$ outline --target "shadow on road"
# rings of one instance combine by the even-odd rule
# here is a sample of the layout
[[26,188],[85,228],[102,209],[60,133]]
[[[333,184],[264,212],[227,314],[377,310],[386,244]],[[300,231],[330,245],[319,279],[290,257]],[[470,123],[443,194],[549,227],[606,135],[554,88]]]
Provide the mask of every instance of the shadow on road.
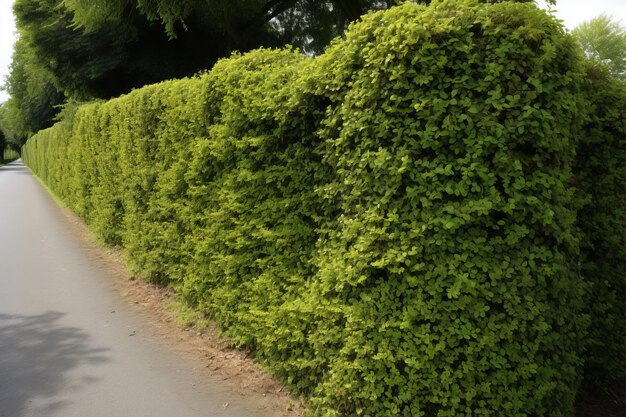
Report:
[[[80,329],[61,326],[58,322],[65,314],[57,312],[49,312],[39,315],[29,316],[0,314],[0,417],[16,417],[35,411],[37,415],[45,416],[59,411],[67,405],[67,401],[55,399],[56,396],[77,388],[77,386],[95,382],[94,378],[81,378],[73,381],[66,373],[79,366],[86,364],[101,364],[110,361],[106,355],[107,349],[92,347],[89,343],[89,336]],[[26,408],[36,399],[36,410]]]
[[0,166],[0,173],[4,172],[25,173],[30,175],[30,172],[23,162],[20,159],[9,164],[2,166]]

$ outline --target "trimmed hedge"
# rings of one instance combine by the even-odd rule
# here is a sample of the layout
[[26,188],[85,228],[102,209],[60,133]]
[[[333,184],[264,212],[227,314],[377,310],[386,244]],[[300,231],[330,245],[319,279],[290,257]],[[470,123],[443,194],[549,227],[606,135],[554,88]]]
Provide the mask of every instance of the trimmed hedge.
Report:
[[[556,20],[531,4],[506,3],[486,6],[473,1],[448,1],[426,7],[409,4],[366,16],[320,58],[306,58],[292,50],[260,50],[221,61],[210,72],[194,78],[152,85],[107,102],[96,102],[68,110],[62,122],[35,135],[22,150],[26,164],[109,244],[123,246],[133,269],[145,278],[174,286],[189,304],[217,320],[237,344],[253,348],[261,362],[310,399],[315,415],[421,416],[570,416],[581,377],[585,332],[589,321],[585,295],[590,286],[580,273],[581,230],[608,244],[623,238],[623,216],[611,208],[608,194],[601,215],[586,196],[596,185],[602,186],[623,161],[608,165],[606,176],[594,178],[594,167],[575,157],[578,142],[593,148],[594,139],[615,150],[620,137],[610,130],[620,122],[613,114],[590,119],[581,54]],[[582,245],[585,277],[595,280],[589,266],[601,258],[600,247]],[[595,295],[608,298],[602,310],[618,313],[614,290],[594,285]],[[589,223],[576,217],[579,210],[589,210]],[[613,190],[623,192],[623,177],[617,178]],[[624,277],[615,271],[610,279],[619,286]],[[609,269],[613,258],[603,258],[602,272]],[[619,229],[603,227],[621,221]],[[571,183],[578,176],[584,188]],[[594,322],[609,329],[612,323]]]
[[2,158],[0,158],[0,163],[8,163],[13,161],[19,158],[19,155],[17,151],[13,149],[9,148],[4,148],[3,151]]
[[324,133],[336,178],[324,190],[340,211],[336,224],[329,228],[319,252],[320,277],[311,285],[321,329],[315,352],[323,351],[326,343],[339,352],[325,378],[322,392],[328,404],[340,404],[346,414],[447,416],[476,415],[569,415],[578,380],[580,343],[586,322],[581,313],[584,287],[577,272],[577,241],[571,189],[565,184],[571,175],[581,98],[579,94],[580,67],[576,49],[554,21],[533,6],[513,4],[464,8],[452,2],[423,10],[409,6],[374,16],[351,31],[343,45],[328,52],[323,59],[339,63],[328,82],[340,103],[328,116]]
[[582,192],[584,203],[579,212],[578,223],[584,237],[582,241],[582,273],[591,285],[589,311],[591,323],[587,346],[585,384],[587,390],[608,392],[626,384],[626,174],[626,84],[611,77],[605,68],[589,65],[586,74],[585,96],[589,99],[589,114],[578,149],[574,180]]

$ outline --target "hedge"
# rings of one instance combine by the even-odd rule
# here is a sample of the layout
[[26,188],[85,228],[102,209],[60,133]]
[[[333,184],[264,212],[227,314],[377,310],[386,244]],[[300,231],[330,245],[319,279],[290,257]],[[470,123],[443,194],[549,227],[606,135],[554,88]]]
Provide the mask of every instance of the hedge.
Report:
[[4,148],[2,153],[2,157],[0,159],[0,164],[3,163],[8,163],[13,161],[19,158],[19,155],[17,151],[11,148]]
[[586,390],[604,393],[612,391],[626,383],[626,196],[626,84],[611,77],[606,69],[591,64],[587,69],[584,90],[590,108],[578,149],[574,180],[582,192],[584,202],[578,213],[578,225],[584,237],[582,241],[582,273],[591,286],[589,309],[591,324],[587,345],[585,379]]
[[[210,72],[188,79],[159,83],[107,102],[95,102],[67,110],[62,122],[33,136],[22,151],[28,166],[109,244],[123,246],[132,269],[145,278],[173,286],[189,304],[215,319],[236,344],[253,348],[259,360],[311,401],[311,413],[320,416],[571,416],[588,349],[595,348],[620,318],[617,288],[623,291],[623,271],[610,270],[623,247],[605,253],[604,246],[623,242],[624,213],[610,207],[623,192],[624,176],[610,180],[624,162],[616,156],[601,177],[576,149],[593,148],[599,164],[624,140],[616,113],[595,116],[604,96],[599,91],[595,101],[586,98],[589,82],[580,51],[555,19],[531,4],[480,4],[469,1],[436,1],[428,7],[409,4],[367,15],[318,58],[304,57],[292,50],[259,50],[220,61]],[[610,310],[616,320],[593,320],[595,345],[585,338],[591,315]],[[600,358],[586,369],[611,368],[616,363]],[[603,305],[590,311],[588,293],[603,298]],[[605,346],[617,355],[621,339]],[[623,96],[607,94],[623,105]],[[589,197],[595,189],[601,203]]]

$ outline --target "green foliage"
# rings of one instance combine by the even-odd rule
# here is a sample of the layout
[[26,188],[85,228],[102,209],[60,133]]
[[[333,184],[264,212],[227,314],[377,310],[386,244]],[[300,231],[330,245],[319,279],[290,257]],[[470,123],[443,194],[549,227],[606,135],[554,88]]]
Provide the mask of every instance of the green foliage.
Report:
[[[200,38],[208,34],[203,32],[185,36],[176,42],[171,42],[157,28],[153,28],[147,20],[136,13],[124,13],[124,19],[89,31],[73,26],[73,14],[63,6],[61,0],[16,0],[14,10],[20,40],[35,58],[33,62],[40,71],[45,71],[53,76],[53,83],[57,90],[68,97],[80,99],[91,98],[106,98],[118,95],[140,86],[170,78],[193,74],[199,69],[207,67],[217,58],[200,49]],[[23,60],[18,56],[14,58],[14,66]],[[205,49],[207,41],[203,39]]]
[[17,143],[24,143],[29,136],[36,132],[53,124],[53,119],[57,112],[56,106],[64,99],[63,95],[56,89],[54,76],[47,70],[39,65],[39,58],[34,50],[29,47],[28,38],[25,34],[15,43],[10,75],[6,81],[6,88],[11,97],[7,102],[3,103],[0,112],[0,127],[8,139]]
[[[6,146],[6,139],[4,134],[0,129],[0,149],[4,150]],[[1,155],[0,158],[0,164],[4,163],[4,155]]]
[[325,121],[326,152],[337,176],[324,190],[330,206],[340,208],[339,215],[323,235],[317,260],[320,270],[310,289],[320,336],[313,338],[317,352],[334,351],[317,394],[327,405],[338,404],[343,415],[570,415],[578,378],[580,339],[586,326],[582,311],[583,284],[577,274],[577,238],[573,230],[575,215],[566,181],[571,172],[578,123],[580,70],[573,42],[563,35],[559,25],[533,6],[506,3],[489,7],[465,6],[451,1],[423,10],[408,6],[372,16],[348,33],[346,40],[323,56],[332,67],[324,84],[338,102]]
[[[250,38],[263,41],[255,46],[266,46],[280,44],[294,45],[308,52],[321,53],[333,38],[343,33],[349,22],[355,21],[369,10],[385,9],[401,3],[401,0],[223,0],[208,2],[204,0],[110,0],[94,7],[91,0],[62,0],[62,5],[72,12],[74,24],[90,31],[98,30],[111,25],[116,25],[125,20],[128,13],[138,13],[152,22],[160,22],[164,31],[170,39],[175,39],[190,31],[204,30],[220,40],[216,44],[221,44],[222,51],[228,53],[234,50],[242,50],[242,46],[248,45]],[[480,0],[485,3],[495,3],[503,1],[534,2],[534,0]],[[431,0],[420,0],[415,3],[429,4]],[[547,3],[554,4],[554,0],[548,0]]]
[[216,37],[224,52],[230,52],[250,42],[250,37],[256,37],[257,46],[270,45],[276,42],[293,44],[320,52],[326,47],[332,38],[342,33],[349,22],[357,19],[368,10],[378,8],[387,8],[397,3],[397,0],[337,0],[323,1],[301,0],[222,0],[209,2],[202,0],[178,0],[174,2],[167,0],[118,0],[110,1],[96,8],[89,0],[62,0],[62,4],[72,12],[75,24],[90,31],[123,21],[129,11],[140,14],[152,22],[161,22],[164,31],[170,39],[179,38],[189,31],[204,30]]
[[[580,51],[555,19],[531,4],[509,3],[482,5],[475,1],[443,1],[426,7],[410,4],[366,16],[319,58],[307,58],[292,50],[259,50],[220,61],[212,71],[197,77],[148,86],[114,100],[67,108],[60,123],[35,135],[24,148],[23,157],[34,172],[108,243],[123,246],[133,268],[145,278],[174,286],[190,306],[215,319],[236,343],[253,348],[259,359],[295,389],[308,395],[318,416],[570,416],[582,373],[584,340],[588,323],[587,289],[604,300],[592,313],[620,314],[624,276],[611,269],[624,244],[608,253],[605,248],[623,241],[623,213],[612,206],[623,196],[623,160],[616,156],[596,175],[596,165],[623,146],[623,110],[600,110],[598,104],[609,98],[623,104],[619,95],[600,89],[591,102],[583,94],[603,84],[587,80]],[[601,355],[618,348],[622,341],[601,344],[614,320],[593,320],[591,349]],[[587,364],[595,370],[606,364],[608,356]]]
[[1,162],[8,163],[13,161],[19,158],[19,154],[16,150],[9,148],[5,148],[3,151],[3,157]]
[[98,3],[97,8],[91,0],[15,0],[14,7],[19,37],[8,83],[11,99],[7,106],[6,119],[0,119],[0,126],[12,140],[24,142],[34,132],[50,126],[60,104],[72,99],[111,98],[150,83],[187,76],[211,67],[219,58],[230,55],[234,51],[245,51],[262,46],[295,45],[310,54],[322,52],[333,38],[343,33],[349,22],[357,19],[368,10],[391,7],[397,0],[222,0],[218,1],[194,0],[112,0]]
[[573,34],[581,45],[588,57],[595,61],[607,65],[611,73],[626,80],[626,27],[621,26],[620,23],[614,20],[609,16],[603,14],[579,25],[574,29]]
[[192,0],[180,1],[144,0],[140,1],[116,0],[102,2],[95,8],[91,0],[15,0],[14,9],[19,36],[7,87],[11,97],[0,120],[0,128],[14,141],[23,142],[35,132],[51,125],[60,105],[71,99],[83,100],[114,97],[141,86],[168,79],[188,76],[210,67],[221,57],[230,55],[234,50],[246,51],[261,46],[296,44],[309,51],[319,52],[352,21],[369,8],[389,6],[393,1],[373,1],[339,0],[335,3],[286,0],[225,1],[211,2]]
[[582,267],[583,276],[592,284],[590,303],[591,326],[586,357],[586,389],[593,391],[610,391],[626,381],[626,260],[626,152],[626,85],[610,76],[605,68],[589,65],[587,72],[585,92],[590,102],[590,116],[585,126],[578,150],[575,182],[585,197],[585,204],[580,210],[578,222],[584,236]]
[[[46,78],[60,94],[76,97],[89,97],[107,95],[106,87],[102,85],[103,80],[119,67],[125,58],[125,43],[129,42],[130,35],[124,37],[114,28],[105,29],[92,33],[70,27],[72,22],[70,13],[62,7],[59,0],[16,0],[13,8],[20,37],[18,43],[25,54],[29,55],[26,59],[17,52],[13,59],[13,66],[24,65],[25,60],[33,71],[46,73]],[[11,78],[17,69],[12,68]],[[117,80],[117,84],[122,84],[122,80]]]
[[9,142],[2,131],[0,129],[0,165],[11,162],[19,157],[19,145],[14,142]]

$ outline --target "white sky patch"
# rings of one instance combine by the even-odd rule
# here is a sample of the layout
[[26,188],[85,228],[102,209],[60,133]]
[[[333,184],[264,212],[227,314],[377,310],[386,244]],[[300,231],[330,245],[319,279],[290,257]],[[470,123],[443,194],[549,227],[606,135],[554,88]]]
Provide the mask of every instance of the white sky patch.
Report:
[[[620,21],[622,25],[626,26],[626,0],[557,0],[556,10],[555,14],[559,19],[563,20],[564,25],[569,29],[573,29],[579,24],[604,13],[612,16],[615,20]],[[14,44],[16,39],[16,33],[12,10],[13,0],[0,0],[0,84],[4,84],[5,79],[9,72],[9,68]],[[8,97],[6,91],[0,91],[0,103],[5,101]],[[547,8],[544,0],[537,0],[537,3],[540,7]]]
[[[626,0],[556,0],[556,6],[551,6],[551,8],[556,10],[555,14],[557,18],[563,21],[564,26],[571,30],[583,22],[589,20],[602,14],[606,14],[613,17],[614,20],[621,21],[622,26],[626,26]],[[537,4],[544,9],[548,8],[544,0],[537,0]]]

